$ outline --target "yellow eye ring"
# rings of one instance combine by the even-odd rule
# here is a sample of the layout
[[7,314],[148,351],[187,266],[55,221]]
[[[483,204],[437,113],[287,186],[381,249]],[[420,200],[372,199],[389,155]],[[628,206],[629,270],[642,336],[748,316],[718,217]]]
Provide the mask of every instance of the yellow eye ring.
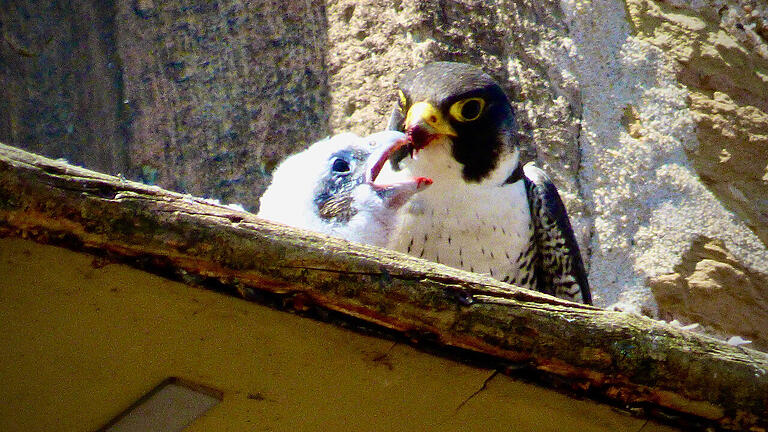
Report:
[[453,104],[450,109],[449,112],[452,117],[461,122],[467,122],[477,120],[483,112],[485,105],[484,99],[477,97],[472,97],[461,100]]
[[407,105],[407,99],[403,91],[398,89],[399,107],[399,109],[403,112],[404,112]]

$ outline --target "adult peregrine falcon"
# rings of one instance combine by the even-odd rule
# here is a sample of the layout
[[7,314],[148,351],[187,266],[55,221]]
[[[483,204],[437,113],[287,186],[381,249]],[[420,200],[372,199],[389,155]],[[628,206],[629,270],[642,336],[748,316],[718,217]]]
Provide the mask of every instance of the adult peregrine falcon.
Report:
[[390,170],[381,176],[422,176],[432,178],[435,184],[413,198],[399,212],[399,225],[388,247],[451,266],[490,275],[494,278],[568,299],[591,304],[591,294],[577,243],[564,206],[554,185],[544,172],[531,164],[521,166],[514,110],[500,86],[488,75],[472,65],[449,62],[436,62],[406,73],[399,84],[399,102],[391,117],[389,128],[405,132],[409,138],[408,144],[392,154]]
[[431,180],[424,178],[406,178],[402,181],[387,184],[377,181],[377,177],[393,151],[405,143],[406,135],[395,131],[384,131],[361,138],[351,133],[340,134],[315,143],[306,150],[291,156],[282,162],[273,173],[272,182],[260,199],[259,217],[269,220],[358,242],[380,246],[385,246],[396,223],[397,210],[414,194],[423,190],[431,184]]

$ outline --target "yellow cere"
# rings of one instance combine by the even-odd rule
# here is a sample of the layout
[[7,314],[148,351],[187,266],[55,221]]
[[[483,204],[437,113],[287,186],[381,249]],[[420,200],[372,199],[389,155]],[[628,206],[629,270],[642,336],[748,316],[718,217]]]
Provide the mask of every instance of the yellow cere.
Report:
[[410,107],[406,116],[405,123],[407,129],[420,122],[425,123],[433,128],[436,133],[455,137],[457,134],[438,109],[428,102],[417,102]]

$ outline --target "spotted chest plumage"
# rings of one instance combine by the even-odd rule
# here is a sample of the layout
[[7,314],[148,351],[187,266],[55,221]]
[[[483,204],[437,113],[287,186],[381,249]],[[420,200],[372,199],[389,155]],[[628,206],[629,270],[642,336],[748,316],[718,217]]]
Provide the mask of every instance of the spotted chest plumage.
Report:
[[513,185],[493,186],[475,184],[470,193],[464,190],[433,185],[434,190],[428,190],[415,198],[401,210],[400,218],[401,224],[390,247],[418,257],[474,272],[488,274],[495,278],[529,288],[535,288],[536,276],[533,270],[535,263],[535,249],[532,245],[533,227],[522,182]]

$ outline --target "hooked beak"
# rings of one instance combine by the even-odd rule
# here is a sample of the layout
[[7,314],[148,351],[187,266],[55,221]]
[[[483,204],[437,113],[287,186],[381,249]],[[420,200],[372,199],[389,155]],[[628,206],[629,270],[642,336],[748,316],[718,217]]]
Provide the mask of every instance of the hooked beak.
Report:
[[428,102],[418,102],[411,106],[407,113],[404,125],[406,133],[410,140],[412,148],[411,152],[416,152],[425,147],[433,140],[441,136],[456,137],[457,133],[438,109]]
[[402,133],[394,131],[386,131],[373,134],[368,138],[378,143],[377,149],[369,157],[366,171],[365,180],[389,208],[396,209],[405,204],[411,196],[432,184],[432,179],[424,177],[416,177],[400,182],[385,184],[376,183],[377,178],[389,158],[396,152],[410,146],[410,140],[408,136]]

